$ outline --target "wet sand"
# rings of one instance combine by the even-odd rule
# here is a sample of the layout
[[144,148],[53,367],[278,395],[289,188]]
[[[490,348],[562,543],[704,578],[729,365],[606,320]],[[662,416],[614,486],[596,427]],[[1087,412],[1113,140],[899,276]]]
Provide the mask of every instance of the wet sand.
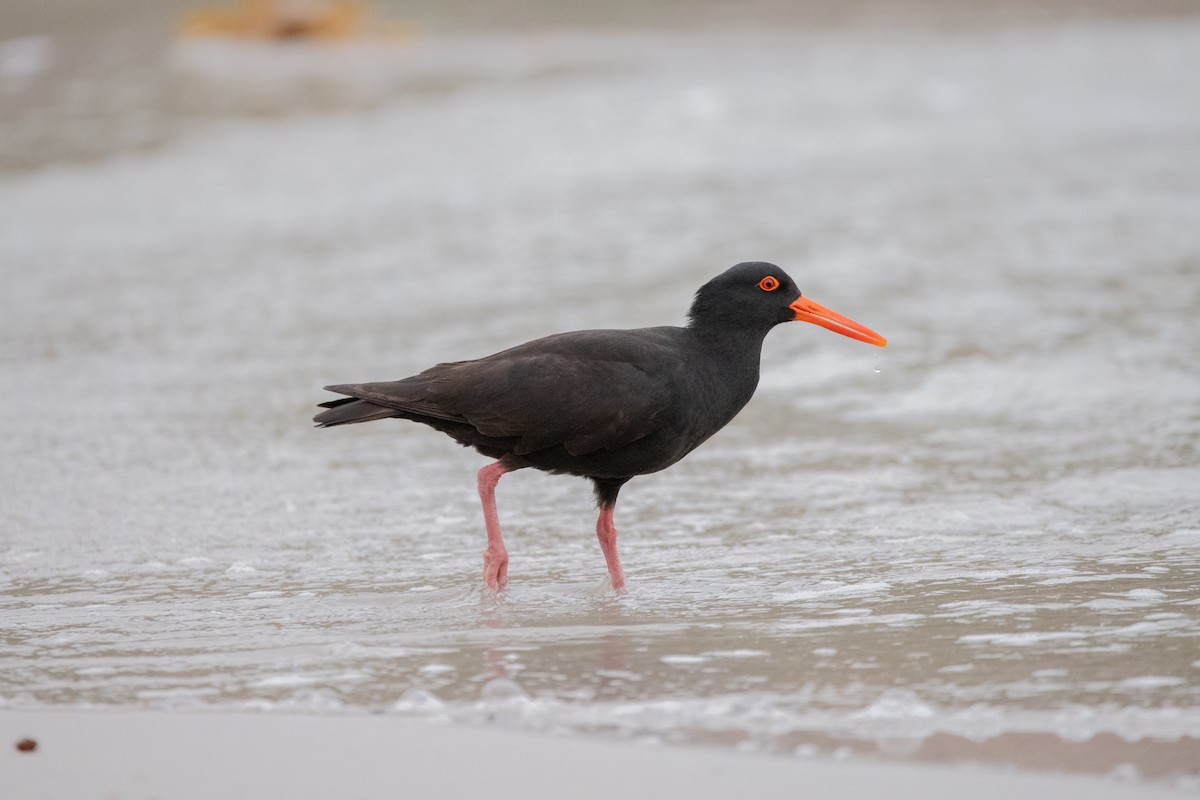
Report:
[[[1184,796],[1164,788],[1079,777],[1007,772],[977,767],[937,768],[856,760],[828,761],[766,757],[707,748],[645,746],[472,727],[432,725],[382,716],[325,716],[125,711],[0,711],[0,770],[8,796],[44,800],[73,800],[86,797],[169,798],[181,800],[239,797],[304,799],[409,797],[416,798],[571,798],[579,800],[673,796],[699,800],[725,800],[736,797],[789,800],[799,797],[1008,800],[1014,797],[1087,797],[1091,800],[1152,800]],[[27,737],[37,740],[36,751],[19,753],[12,743]]]

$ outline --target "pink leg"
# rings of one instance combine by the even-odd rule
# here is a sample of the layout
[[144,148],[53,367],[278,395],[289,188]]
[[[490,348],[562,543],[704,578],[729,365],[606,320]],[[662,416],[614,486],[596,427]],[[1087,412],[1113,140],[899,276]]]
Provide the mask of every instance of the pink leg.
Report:
[[489,589],[496,590],[503,589],[507,581],[508,554],[503,544],[494,494],[495,488],[501,476],[508,471],[499,461],[482,468],[478,474],[478,489],[482,504],[489,545],[483,554],[485,584]]
[[604,554],[608,568],[613,588],[618,591],[625,586],[625,580],[618,556],[616,544],[617,533],[613,520],[614,506],[601,506],[597,527],[597,534],[601,548]]

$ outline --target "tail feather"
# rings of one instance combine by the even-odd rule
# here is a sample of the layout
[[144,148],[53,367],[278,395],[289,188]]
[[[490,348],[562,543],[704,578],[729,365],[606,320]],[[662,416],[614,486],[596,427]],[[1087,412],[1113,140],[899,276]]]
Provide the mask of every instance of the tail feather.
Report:
[[313,420],[317,427],[329,427],[346,424],[365,422],[397,416],[398,412],[394,409],[384,407],[351,397],[346,397],[320,403],[319,407],[330,409],[316,415]]

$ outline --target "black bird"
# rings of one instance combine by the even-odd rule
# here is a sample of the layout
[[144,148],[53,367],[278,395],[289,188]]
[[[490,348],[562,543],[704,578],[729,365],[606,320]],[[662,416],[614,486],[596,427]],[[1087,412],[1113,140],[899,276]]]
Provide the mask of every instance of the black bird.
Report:
[[345,397],[319,404],[326,410],[313,417],[319,428],[395,417],[423,423],[497,461],[479,470],[478,484],[488,538],[484,559],[485,586],[496,590],[506,585],[508,556],[502,540],[494,496],[495,485],[504,473],[527,467],[591,478],[599,510],[597,533],[614,589],[621,589],[625,581],[617,553],[613,512],[620,488],[633,477],[659,471],[673,465],[727,424],[752,397],[758,383],[762,342],[769,331],[779,323],[801,319],[868,343],[884,347],[887,340],[872,331],[802,296],[792,279],[779,267],[762,261],[736,264],[697,290],[685,327],[668,326],[626,330],[589,330],[557,334],[528,342],[481,359],[439,364],[405,380],[324,387]]

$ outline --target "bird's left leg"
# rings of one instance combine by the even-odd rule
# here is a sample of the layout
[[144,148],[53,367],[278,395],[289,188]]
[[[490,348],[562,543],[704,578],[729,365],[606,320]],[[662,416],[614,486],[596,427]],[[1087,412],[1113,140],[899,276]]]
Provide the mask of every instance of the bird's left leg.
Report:
[[621,590],[626,583],[620,563],[616,544],[617,532],[613,520],[615,501],[611,504],[601,504],[597,525],[597,536],[606,561],[612,584],[614,590]]
[[496,591],[505,587],[507,580],[508,555],[502,539],[494,494],[495,488],[501,476],[509,471],[500,461],[481,468],[478,474],[478,489],[482,504],[488,539],[488,548],[483,552],[485,586]]

